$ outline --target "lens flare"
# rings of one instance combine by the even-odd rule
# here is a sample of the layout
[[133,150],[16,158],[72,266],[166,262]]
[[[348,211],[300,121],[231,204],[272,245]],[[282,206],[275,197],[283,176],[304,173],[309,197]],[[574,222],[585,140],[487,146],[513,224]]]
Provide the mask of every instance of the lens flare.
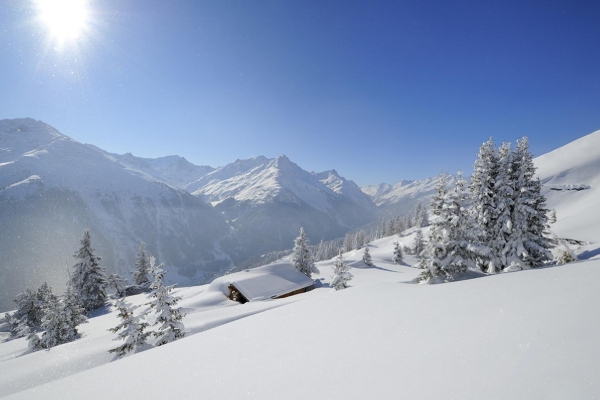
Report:
[[85,30],[87,26],[90,14],[87,0],[36,0],[35,2],[39,15],[39,19],[47,28],[53,40],[61,44],[78,39]]

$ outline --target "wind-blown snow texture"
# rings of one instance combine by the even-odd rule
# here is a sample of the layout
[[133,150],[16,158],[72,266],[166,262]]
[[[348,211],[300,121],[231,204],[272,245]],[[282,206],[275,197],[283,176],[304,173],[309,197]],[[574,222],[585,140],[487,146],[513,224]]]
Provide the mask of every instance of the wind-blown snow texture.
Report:
[[[417,259],[407,255],[399,266],[392,263],[394,240],[402,246],[412,246],[415,228],[403,236],[386,237],[369,244],[374,267],[367,267],[362,260],[362,249],[343,254],[353,276],[349,288],[338,292],[329,287],[334,259],[318,263],[317,289],[284,299],[239,304],[226,299],[226,283],[178,289],[189,336],[178,341],[113,362],[108,350],[114,346],[114,335],[105,330],[119,323],[114,308],[98,313],[81,326],[82,338],[47,351],[29,352],[25,338],[0,343],[0,396],[8,399],[119,398],[214,398],[276,399],[389,398],[582,399],[595,398],[600,391],[599,371],[600,355],[600,315],[589,306],[600,302],[600,265],[599,254],[600,232],[589,227],[600,222],[596,196],[590,195],[598,183],[598,174],[585,172],[597,157],[587,161],[579,157],[578,141],[535,160],[543,181],[590,185],[590,190],[551,192],[550,207],[557,209],[558,222],[552,227],[558,236],[590,242],[576,250],[582,262],[495,275],[470,274],[466,279],[439,285],[418,285],[409,282],[421,271],[411,267]],[[598,132],[584,138],[584,149],[600,137]],[[143,294],[127,298],[134,304],[148,303]]]

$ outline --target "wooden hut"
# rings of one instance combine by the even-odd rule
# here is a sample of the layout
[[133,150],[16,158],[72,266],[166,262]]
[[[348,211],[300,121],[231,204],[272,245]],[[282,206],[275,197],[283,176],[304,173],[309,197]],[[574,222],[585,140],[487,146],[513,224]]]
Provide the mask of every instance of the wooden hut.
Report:
[[305,292],[314,288],[314,281],[310,278],[300,272],[290,263],[278,263],[244,271],[222,277],[228,279],[229,299],[243,303],[271,299],[282,298]]

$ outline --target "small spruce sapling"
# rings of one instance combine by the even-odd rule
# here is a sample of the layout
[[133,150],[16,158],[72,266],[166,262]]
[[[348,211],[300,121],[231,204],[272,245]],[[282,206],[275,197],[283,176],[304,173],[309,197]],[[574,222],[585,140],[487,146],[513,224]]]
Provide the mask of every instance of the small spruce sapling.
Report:
[[147,286],[150,284],[151,274],[151,270],[148,256],[146,250],[146,245],[142,242],[138,251],[135,267],[136,269],[132,273],[134,280],[134,284],[141,286]]
[[394,264],[400,264],[403,260],[403,255],[400,243],[398,241],[394,241],[394,247],[392,260]]
[[136,350],[147,342],[147,338],[153,333],[144,331],[149,325],[147,322],[141,322],[140,316],[134,316],[134,311],[140,306],[133,306],[123,300],[117,300],[116,305],[119,311],[118,315],[121,319],[121,322],[115,327],[107,330],[113,333],[118,333],[118,337],[112,340],[123,340],[126,342],[119,346],[108,351],[111,353],[116,353],[117,358],[124,356],[129,353],[134,353]]
[[312,277],[312,273],[319,273],[319,271],[314,264],[308,245],[308,239],[306,236],[303,228],[300,228],[299,236],[295,240],[294,252],[293,257],[293,263],[295,268],[310,278]]
[[362,260],[363,260],[364,264],[368,266],[373,266],[373,265],[370,253],[369,252],[369,248],[368,243],[365,247]]
[[342,252],[340,251],[335,261],[334,266],[334,273],[332,278],[331,285],[335,290],[339,290],[343,289],[347,287],[347,282],[351,280],[353,276],[349,271],[349,266],[343,262]]
[[154,257],[150,257],[150,267],[154,276],[154,280],[150,286],[152,291],[150,297],[154,299],[149,303],[150,307],[154,309],[155,316],[156,316],[154,325],[158,325],[158,329],[154,332],[154,336],[158,338],[155,346],[160,346],[181,338],[185,336],[184,327],[182,320],[184,315],[177,309],[173,308],[181,298],[170,294],[175,285],[165,287],[163,283],[165,272],[162,268],[163,264],[156,266]]

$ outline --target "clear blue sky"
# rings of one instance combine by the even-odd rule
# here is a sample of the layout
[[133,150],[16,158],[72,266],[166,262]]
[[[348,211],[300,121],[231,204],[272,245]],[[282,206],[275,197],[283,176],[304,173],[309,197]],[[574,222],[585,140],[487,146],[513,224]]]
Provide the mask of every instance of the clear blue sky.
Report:
[[0,118],[30,117],[45,121],[78,141],[94,144],[109,151],[149,157],[178,154],[195,163],[219,166],[243,157],[286,155],[307,170],[337,169],[339,173],[361,185],[421,178],[462,169],[469,175],[479,145],[492,135],[497,143],[529,135],[533,153],[539,155],[600,128],[600,1],[326,1],[234,1],[90,0],[91,15],[79,38],[58,45],[49,27],[39,20],[39,10],[29,1],[3,0],[0,4]]

